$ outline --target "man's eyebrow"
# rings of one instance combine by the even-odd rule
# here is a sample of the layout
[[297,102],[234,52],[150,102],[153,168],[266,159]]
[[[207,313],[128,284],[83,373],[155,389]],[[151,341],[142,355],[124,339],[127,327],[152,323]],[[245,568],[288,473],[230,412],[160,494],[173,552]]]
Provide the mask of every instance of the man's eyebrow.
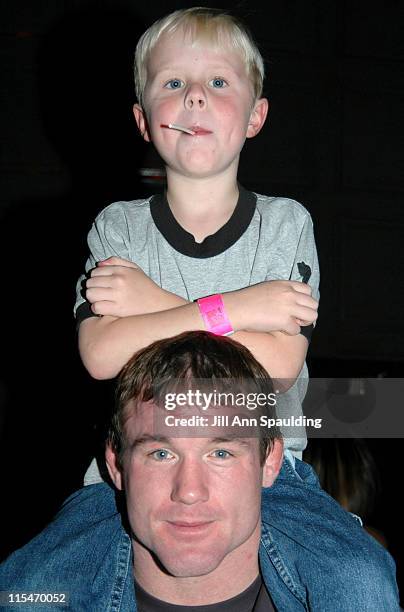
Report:
[[210,443],[214,444],[221,443],[235,443],[245,447],[250,447],[251,443],[245,438],[229,436],[230,437],[217,437],[210,440]]
[[146,434],[143,435],[136,438],[130,443],[130,447],[132,450],[142,445],[149,443],[156,442],[163,443],[169,445],[169,439],[165,436]]
[[[150,443],[161,443],[165,445],[170,445],[173,440],[165,436],[159,435],[144,434],[134,439],[130,444],[130,449],[133,450],[143,445]],[[234,443],[246,448],[251,448],[251,442],[247,438],[228,436],[229,437],[224,436],[218,437],[207,439],[207,443],[210,445]]]

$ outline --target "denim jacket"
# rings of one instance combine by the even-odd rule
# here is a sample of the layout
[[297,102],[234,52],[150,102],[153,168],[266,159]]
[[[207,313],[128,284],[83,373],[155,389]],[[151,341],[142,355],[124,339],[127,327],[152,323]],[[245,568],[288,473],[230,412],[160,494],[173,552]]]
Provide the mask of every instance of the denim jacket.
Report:
[[[262,492],[262,529],[259,557],[262,578],[278,611],[291,612],[307,610],[322,612],[394,612],[399,610],[397,588],[394,576],[394,563],[388,553],[363,530],[361,526],[330,497],[321,490],[312,469],[303,462],[296,461],[296,471],[286,461],[275,484]],[[68,593],[69,606],[30,605],[10,606],[6,610],[18,609],[35,612],[68,609],[77,612],[133,612],[137,610],[133,576],[133,554],[130,536],[118,509],[124,501],[106,482],[83,488],[69,497],[52,523],[26,546],[12,554],[0,567],[0,591],[47,593]]]

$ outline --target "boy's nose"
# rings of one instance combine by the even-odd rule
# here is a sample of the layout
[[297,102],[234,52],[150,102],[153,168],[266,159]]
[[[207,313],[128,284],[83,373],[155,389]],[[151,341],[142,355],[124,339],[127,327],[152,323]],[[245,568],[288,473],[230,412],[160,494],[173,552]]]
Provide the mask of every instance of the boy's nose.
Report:
[[197,84],[194,84],[189,87],[185,99],[185,106],[189,109],[204,109],[207,103],[206,98],[205,92],[201,86]]

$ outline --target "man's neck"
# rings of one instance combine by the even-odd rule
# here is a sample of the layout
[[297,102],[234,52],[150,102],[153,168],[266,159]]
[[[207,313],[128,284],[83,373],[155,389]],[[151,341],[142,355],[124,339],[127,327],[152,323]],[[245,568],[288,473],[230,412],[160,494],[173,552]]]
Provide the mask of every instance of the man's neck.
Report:
[[205,575],[193,577],[178,577],[168,574],[156,562],[150,552],[138,543],[133,541],[135,564],[134,571],[137,583],[147,592],[154,597],[172,604],[194,606],[211,604],[224,601],[238,595],[244,591],[252,584],[259,574],[258,554],[259,538],[259,533],[257,533],[245,543],[227,555],[216,569]]
[[178,223],[187,231],[192,234],[197,242],[201,242],[209,235],[216,233],[231,217],[237,204],[239,193],[236,176],[231,172],[225,175],[196,180],[191,178],[181,176],[168,171],[167,178],[167,199],[172,212]]

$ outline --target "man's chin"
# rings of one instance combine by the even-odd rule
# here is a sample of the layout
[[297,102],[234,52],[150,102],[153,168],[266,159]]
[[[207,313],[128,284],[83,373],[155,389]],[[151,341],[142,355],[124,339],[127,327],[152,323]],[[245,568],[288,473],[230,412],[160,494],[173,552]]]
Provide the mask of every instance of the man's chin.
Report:
[[214,571],[220,564],[224,558],[224,554],[208,554],[204,555],[197,551],[193,553],[182,553],[176,550],[176,556],[169,554],[165,554],[161,551],[156,551],[156,555],[167,573],[178,578],[195,577],[204,576]]

